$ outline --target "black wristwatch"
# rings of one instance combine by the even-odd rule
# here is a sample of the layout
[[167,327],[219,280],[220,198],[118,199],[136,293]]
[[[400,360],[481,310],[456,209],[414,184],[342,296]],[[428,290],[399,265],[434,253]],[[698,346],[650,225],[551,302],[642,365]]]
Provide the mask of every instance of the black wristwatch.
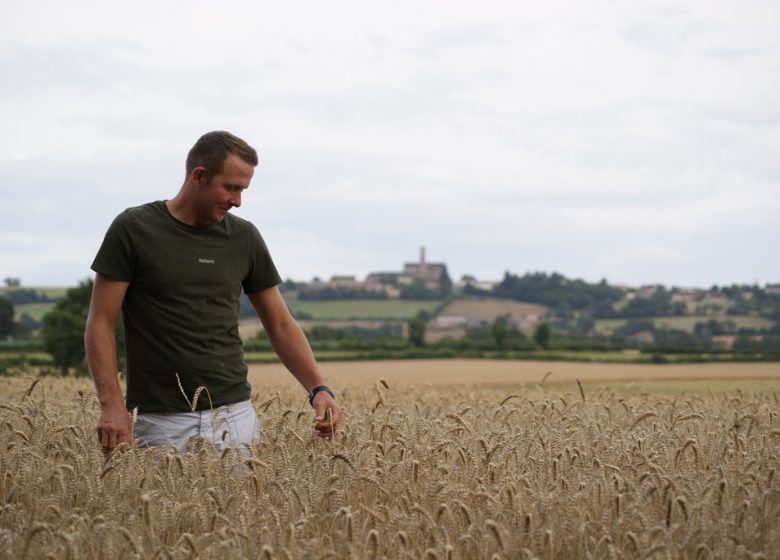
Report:
[[316,395],[320,392],[324,391],[330,394],[332,398],[336,398],[332,390],[328,387],[324,385],[320,385],[315,387],[309,392],[308,397],[309,402],[313,407],[313,400]]

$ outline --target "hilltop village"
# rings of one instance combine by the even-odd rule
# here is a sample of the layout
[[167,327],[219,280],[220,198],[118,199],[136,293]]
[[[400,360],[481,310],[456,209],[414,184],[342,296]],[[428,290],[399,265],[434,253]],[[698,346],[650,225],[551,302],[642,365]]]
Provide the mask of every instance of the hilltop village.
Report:
[[329,281],[315,280],[298,293],[302,299],[336,299],[336,296],[352,299],[359,297],[367,297],[373,299],[419,299],[443,297],[449,295],[453,287],[446,264],[427,262],[425,247],[421,247],[418,262],[404,263],[402,271],[370,272],[362,282],[353,275],[333,275]]
[[[327,281],[315,280],[310,283],[296,283],[290,305],[303,319],[314,319],[304,302],[330,300],[393,300],[400,301],[417,300],[430,337],[464,336],[469,329],[484,328],[499,320],[509,328],[529,334],[545,323],[558,333],[590,339],[617,335],[628,344],[640,345],[671,344],[697,347],[701,339],[730,349],[741,335],[745,344],[770,340],[780,331],[780,285],[738,285],[708,288],[670,287],[655,284],[638,287],[611,285],[605,280],[595,283],[569,278],[557,273],[530,272],[520,276],[507,272],[501,280],[487,281],[466,274],[453,283],[445,262],[428,262],[425,248],[421,246],[418,261],[404,263],[401,270],[370,272],[363,281],[352,275],[334,275]],[[439,300],[439,304],[429,305],[432,300]],[[354,317],[366,318],[356,311]]]

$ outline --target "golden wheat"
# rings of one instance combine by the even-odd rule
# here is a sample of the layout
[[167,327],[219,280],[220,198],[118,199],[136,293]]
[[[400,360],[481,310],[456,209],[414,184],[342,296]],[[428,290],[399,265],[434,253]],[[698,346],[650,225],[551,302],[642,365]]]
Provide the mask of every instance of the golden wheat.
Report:
[[269,399],[255,403],[264,431],[262,441],[246,453],[227,451],[220,455],[205,447],[184,454],[134,448],[104,456],[94,435],[98,406],[87,380],[4,378],[0,411],[0,558],[450,558],[778,558],[780,549],[780,419],[777,399],[773,392],[662,396],[614,394],[577,385],[572,394],[555,385],[491,389],[389,386],[382,378],[374,385],[377,401],[370,404],[363,393],[342,391],[345,416],[337,437],[329,442],[316,437],[310,425],[311,412],[295,388],[280,385]]

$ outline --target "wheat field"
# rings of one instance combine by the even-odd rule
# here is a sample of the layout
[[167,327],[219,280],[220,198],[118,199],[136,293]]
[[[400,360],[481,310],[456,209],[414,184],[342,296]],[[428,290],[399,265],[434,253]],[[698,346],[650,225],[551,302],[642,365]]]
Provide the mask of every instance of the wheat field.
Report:
[[544,382],[514,387],[395,385],[382,379],[359,388],[340,387],[345,416],[339,436],[330,442],[314,438],[310,411],[300,390],[283,382],[253,397],[263,428],[263,439],[255,448],[219,455],[204,448],[190,453],[134,449],[103,457],[94,434],[98,409],[89,380],[17,377],[0,379],[0,496],[0,554],[2,558],[417,558],[429,559],[518,558],[780,558],[780,406],[774,389],[749,393],[736,390],[687,395],[621,394],[584,383],[572,389]]

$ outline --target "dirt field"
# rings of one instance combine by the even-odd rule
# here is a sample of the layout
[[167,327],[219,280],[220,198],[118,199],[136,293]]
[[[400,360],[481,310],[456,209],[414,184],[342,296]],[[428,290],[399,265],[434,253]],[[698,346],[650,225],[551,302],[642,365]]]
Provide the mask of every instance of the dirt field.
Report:
[[[544,383],[573,382],[579,379],[583,382],[613,382],[618,385],[649,381],[662,381],[666,383],[684,380],[739,380],[760,379],[765,381],[764,385],[780,387],[780,363],[737,363],[661,365],[637,364],[616,364],[534,361],[461,360],[423,360],[401,361],[337,362],[324,363],[320,366],[324,374],[333,385],[340,387],[372,385],[381,377],[391,384],[402,385],[424,384],[439,385],[512,385],[539,383],[548,372],[553,372]],[[254,383],[266,383],[293,379],[280,364],[257,364],[250,366],[250,380]]]

